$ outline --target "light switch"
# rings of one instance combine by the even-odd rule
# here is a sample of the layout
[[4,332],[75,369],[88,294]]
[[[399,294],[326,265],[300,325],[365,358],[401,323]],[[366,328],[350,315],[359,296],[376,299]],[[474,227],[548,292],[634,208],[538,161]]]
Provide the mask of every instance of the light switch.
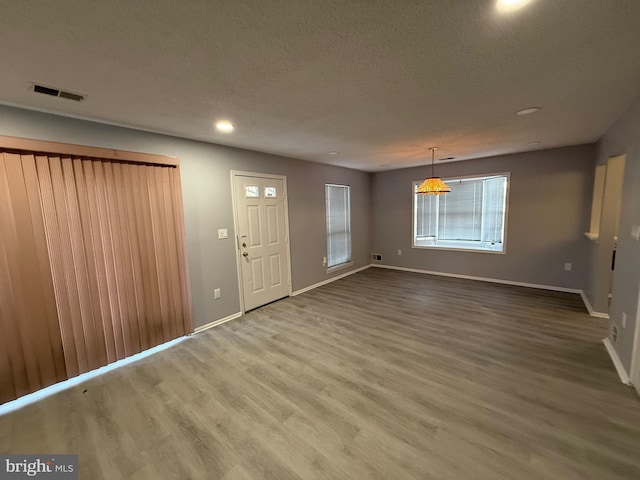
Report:
[[218,229],[218,239],[224,239],[228,238],[228,230],[226,229]]
[[636,241],[640,241],[640,225],[633,225],[632,228],[631,234],[631,238]]

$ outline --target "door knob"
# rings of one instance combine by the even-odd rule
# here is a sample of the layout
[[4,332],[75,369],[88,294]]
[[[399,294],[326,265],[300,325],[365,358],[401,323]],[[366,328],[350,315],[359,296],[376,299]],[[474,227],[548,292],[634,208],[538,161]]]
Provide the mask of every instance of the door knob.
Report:
[[247,257],[249,255],[248,252],[244,252],[241,254],[245,257]]

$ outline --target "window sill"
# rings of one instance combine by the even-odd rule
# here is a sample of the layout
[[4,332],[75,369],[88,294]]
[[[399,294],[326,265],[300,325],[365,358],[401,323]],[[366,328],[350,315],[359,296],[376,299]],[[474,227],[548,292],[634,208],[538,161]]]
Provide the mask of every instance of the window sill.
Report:
[[337,265],[327,268],[327,274],[333,273],[333,272],[347,268],[351,267],[355,264],[352,262],[349,262]]
[[497,254],[502,255],[506,254],[506,247],[503,248],[503,250],[494,250],[484,249],[470,248],[450,246],[432,246],[412,245],[412,248],[417,249],[426,249],[435,250],[448,251],[467,252],[478,253]]

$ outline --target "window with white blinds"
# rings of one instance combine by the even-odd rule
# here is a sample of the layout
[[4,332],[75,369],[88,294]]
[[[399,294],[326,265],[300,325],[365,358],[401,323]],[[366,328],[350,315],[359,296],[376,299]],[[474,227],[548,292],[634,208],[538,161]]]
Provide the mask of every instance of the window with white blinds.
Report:
[[327,241],[327,266],[330,268],[346,264],[351,262],[351,241],[350,218],[350,187],[343,185],[325,184],[326,211]]
[[[437,248],[505,252],[505,224],[507,205],[508,173],[488,176],[446,179],[445,183],[451,187],[451,192],[443,195],[428,195],[414,194],[413,211],[413,247]],[[416,188],[421,182],[417,181],[414,185],[414,192]]]

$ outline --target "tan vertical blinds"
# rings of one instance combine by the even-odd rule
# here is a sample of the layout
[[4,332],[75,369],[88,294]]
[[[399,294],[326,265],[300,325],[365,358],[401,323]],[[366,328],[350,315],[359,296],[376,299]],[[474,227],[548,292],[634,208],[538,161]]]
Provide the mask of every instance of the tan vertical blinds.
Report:
[[51,154],[3,154],[0,166],[0,219],[2,245],[0,249],[0,363],[1,401],[8,400],[63,379],[83,373],[192,332],[190,301],[187,277],[179,170],[175,166],[142,164]]
[[34,157],[21,158],[18,154],[0,153],[0,404],[67,378],[53,285],[50,273],[49,259],[41,209]]

